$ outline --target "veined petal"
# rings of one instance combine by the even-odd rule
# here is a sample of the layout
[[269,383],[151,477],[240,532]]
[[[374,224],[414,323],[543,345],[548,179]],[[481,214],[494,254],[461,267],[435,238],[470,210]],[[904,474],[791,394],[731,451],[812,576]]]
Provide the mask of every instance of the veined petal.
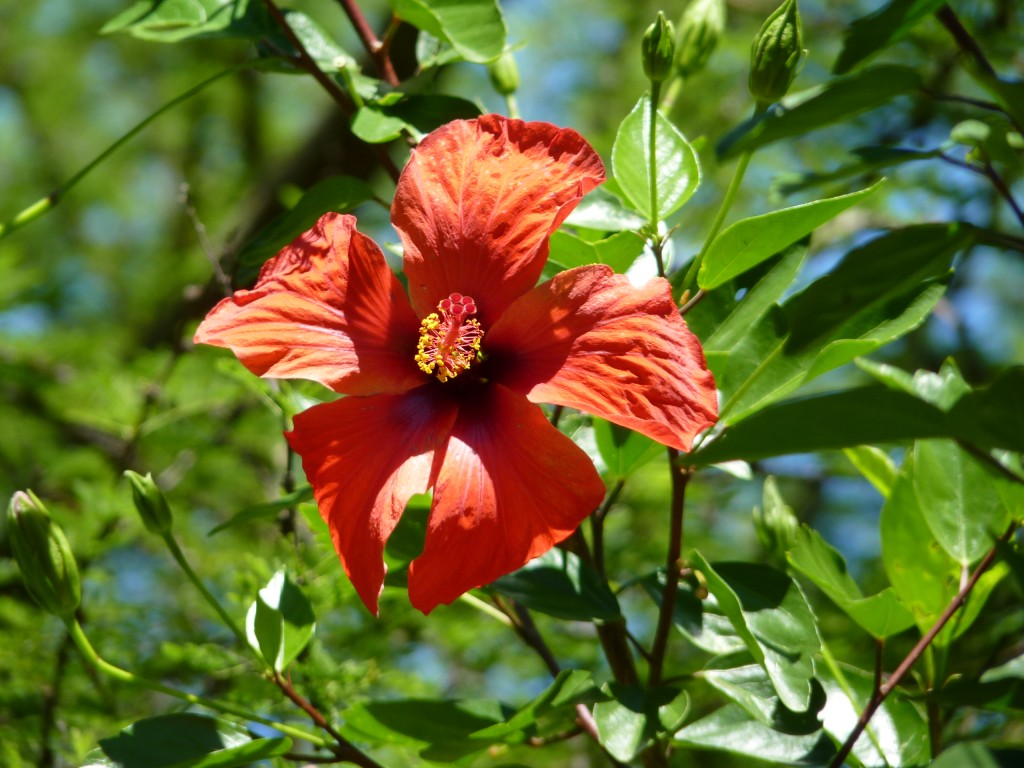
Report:
[[489,385],[469,401],[460,404],[458,418],[452,430],[435,488],[423,553],[409,565],[409,598],[414,606],[426,613],[441,603],[449,603],[465,592],[517,569],[570,535],[602,500],[605,488],[588,456],[567,437],[551,426],[538,407],[500,385]]
[[596,265],[567,270],[521,297],[491,329],[485,345],[495,379],[533,400],[577,408],[643,434],[674,448],[688,451],[695,436],[717,419],[717,401],[713,376],[707,368],[700,344],[679,315],[668,282],[658,277],[639,289],[604,265]]
[[383,392],[403,392],[424,382],[414,362],[419,328],[402,288],[374,242],[355,230],[355,217],[327,212],[317,223],[266,263],[253,290],[241,290],[220,302],[199,326],[194,341],[230,348],[247,368],[257,375],[280,378],[300,378],[318,381],[341,393],[362,395]]
[[528,123],[489,114],[476,120],[451,122],[430,134],[417,146],[399,181],[391,218],[404,243],[404,265],[412,304],[418,315],[425,316],[453,291],[475,298],[485,331],[515,298],[536,285],[547,257],[549,235],[561,224],[585,193],[605,179],[601,159],[587,142],[574,131],[539,122]]
[[308,409],[294,418],[294,431],[285,434],[292,448],[302,457],[302,465],[343,566],[363,602],[375,616],[378,612],[378,601],[386,571],[383,556],[384,547],[412,494],[425,492],[432,483],[434,452],[446,439],[455,421],[456,408],[448,399],[432,397],[429,385],[403,394],[345,398]]

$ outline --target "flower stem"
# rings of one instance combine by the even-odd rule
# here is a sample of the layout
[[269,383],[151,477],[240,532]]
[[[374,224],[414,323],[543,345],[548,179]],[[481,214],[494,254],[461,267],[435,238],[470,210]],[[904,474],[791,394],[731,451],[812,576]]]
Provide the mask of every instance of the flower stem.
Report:
[[[650,206],[650,223],[656,238],[659,219],[658,210],[657,178],[657,126],[658,108],[661,86],[661,82],[652,82],[651,94],[649,108],[649,128],[648,163]],[[664,275],[664,269],[658,252],[659,274]]]
[[238,65],[224,70],[202,81],[165,104],[142,120],[108,147],[55,190],[26,208],[6,222],[0,223],[0,240],[21,227],[33,221],[53,209],[74,186],[112,154],[134,137],[156,119],[177,105],[187,100],[226,75],[231,74],[242,69],[245,65]]
[[297,727],[267,719],[229,703],[206,698],[175,689],[158,682],[141,677],[108,662],[101,658],[91,644],[77,619],[71,618],[66,624],[71,638],[87,663],[104,674],[118,681],[160,692],[191,704],[227,714],[231,714],[272,728],[289,737],[305,741],[322,748],[331,748],[330,742],[320,736]]
[[[173,536],[169,533],[162,536],[172,555],[187,577],[201,594],[206,601],[215,611],[224,623],[232,631],[241,647],[250,648],[245,635],[237,624],[211,592],[207,588],[191,567]],[[260,655],[260,661],[265,662]]]
[[388,51],[388,47],[378,38],[369,24],[358,3],[354,0],[338,0],[351,22],[368,53],[374,61],[381,76],[390,86],[397,87],[400,83],[392,64]]
[[711,244],[719,232],[733,203],[748,166],[752,153],[748,151],[741,154],[738,161],[731,181],[717,213],[705,238],[701,249],[691,264],[684,278],[683,285],[684,289],[691,288],[695,281],[702,262]]

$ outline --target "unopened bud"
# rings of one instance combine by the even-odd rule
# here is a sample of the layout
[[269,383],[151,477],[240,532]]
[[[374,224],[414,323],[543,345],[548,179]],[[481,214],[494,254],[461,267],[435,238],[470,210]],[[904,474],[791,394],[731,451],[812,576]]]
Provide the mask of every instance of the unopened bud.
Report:
[[725,0],[692,0],[683,13],[679,23],[679,30],[676,63],[682,77],[690,77],[703,69],[725,28],[726,16],[726,7]]
[[172,526],[172,514],[163,492],[158,487],[150,474],[143,476],[131,470],[126,470],[123,475],[130,481],[135,506],[147,530],[161,536],[169,533]]
[[519,72],[514,57],[510,51],[505,51],[498,59],[488,65],[488,72],[492,85],[497,93],[504,96],[512,95],[518,90],[520,83]]
[[799,528],[799,522],[791,509],[784,501],[778,489],[774,477],[768,476],[765,481],[763,492],[763,506],[753,508],[753,513],[755,528],[760,542],[769,553],[781,562],[785,562],[786,553],[794,546]]
[[674,30],[672,23],[667,20],[663,12],[659,11],[656,21],[649,26],[642,39],[642,58],[645,75],[652,83],[659,83],[665,80],[671,72],[675,53]]
[[752,45],[751,66],[749,81],[749,90],[759,104],[765,105],[779,100],[785,95],[795,77],[802,54],[802,26],[796,0],[786,0],[783,4],[770,15],[755,37]]
[[18,491],[12,497],[7,512],[9,537],[14,556],[19,565],[28,591],[44,610],[66,620],[72,617],[81,602],[81,589],[78,569],[66,537],[38,498],[30,491]]

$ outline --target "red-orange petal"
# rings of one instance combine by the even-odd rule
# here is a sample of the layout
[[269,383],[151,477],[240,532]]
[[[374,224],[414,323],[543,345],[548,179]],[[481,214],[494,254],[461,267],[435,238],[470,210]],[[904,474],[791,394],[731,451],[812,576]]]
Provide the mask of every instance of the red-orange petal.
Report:
[[430,134],[417,146],[399,181],[391,218],[404,243],[404,264],[412,305],[420,317],[434,311],[439,301],[455,291],[475,298],[481,318],[485,331],[514,299],[536,285],[547,257],[549,235],[562,223],[584,194],[604,180],[604,169],[598,154],[577,132],[540,122],[527,123],[489,114],[476,120],[451,122]]
[[367,608],[376,616],[386,568],[383,559],[384,546],[412,494],[425,492],[432,483],[434,452],[442,445],[455,421],[456,409],[451,403],[431,396],[430,387],[422,387],[403,394],[345,398],[308,409],[294,418],[294,431],[285,434],[294,450],[301,456],[303,468],[313,490],[321,514],[330,529],[333,542],[345,571]]
[[440,603],[449,603],[466,591],[485,584],[524,565],[570,535],[600,502],[605,489],[590,459],[570,439],[551,426],[538,407],[500,385],[490,385],[460,405],[436,484],[423,553],[409,565],[409,599],[414,606],[426,614]]
[[717,401],[713,376],[707,368],[700,344],[679,315],[668,282],[658,277],[639,289],[604,265],[596,265],[567,270],[521,297],[491,329],[485,344],[497,380],[535,402],[545,402],[577,408],[646,435],[666,445],[688,451],[695,436],[717,420]]
[[419,324],[400,285],[374,242],[355,230],[355,217],[328,212],[311,228],[265,264],[253,290],[241,290],[220,302],[199,326],[194,341],[230,348],[247,368],[257,375],[280,378],[299,378],[317,381],[341,393],[362,395],[383,392],[401,392],[423,383],[424,378],[414,362]]

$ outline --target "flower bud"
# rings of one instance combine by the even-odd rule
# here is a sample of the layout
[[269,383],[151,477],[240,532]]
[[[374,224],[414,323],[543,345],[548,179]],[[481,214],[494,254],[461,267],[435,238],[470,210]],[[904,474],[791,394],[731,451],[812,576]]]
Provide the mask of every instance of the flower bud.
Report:
[[505,51],[498,59],[488,65],[488,72],[492,85],[497,93],[504,96],[512,95],[518,90],[520,83],[519,72],[514,57],[510,51]]
[[172,514],[163,492],[158,487],[150,474],[142,476],[132,470],[126,470],[123,475],[130,481],[135,506],[147,530],[154,534],[165,535],[170,532],[172,525]]
[[799,523],[791,508],[783,500],[773,477],[769,476],[765,480],[763,492],[763,506],[754,508],[753,515],[756,532],[762,545],[770,554],[781,562],[785,562],[787,552],[794,546],[799,528]]
[[665,80],[671,72],[675,53],[674,30],[672,23],[666,19],[663,12],[659,11],[656,21],[649,26],[643,37],[642,44],[642,58],[645,75],[652,83],[659,83]]
[[782,5],[771,14],[755,37],[752,45],[749,90],[759,104],[768,104],[779,100],[786,94],[796,74],[802,53],[802,27],[796,0],[785,0]]
[[680,20],[676,63],[682,76],[689,77],[702,70],[715,47],[725,27],[726,15],[725,0],[692,0],[685,10]]
[[14,494],[8,507],[8,532],[14,556],[19,565],[28,591],[44,610],[66,620],[72,617],[81,602],[81,589],[78,568],[68,542],[59,526],[54,522],[40,500],[30,491],[19,491]]

